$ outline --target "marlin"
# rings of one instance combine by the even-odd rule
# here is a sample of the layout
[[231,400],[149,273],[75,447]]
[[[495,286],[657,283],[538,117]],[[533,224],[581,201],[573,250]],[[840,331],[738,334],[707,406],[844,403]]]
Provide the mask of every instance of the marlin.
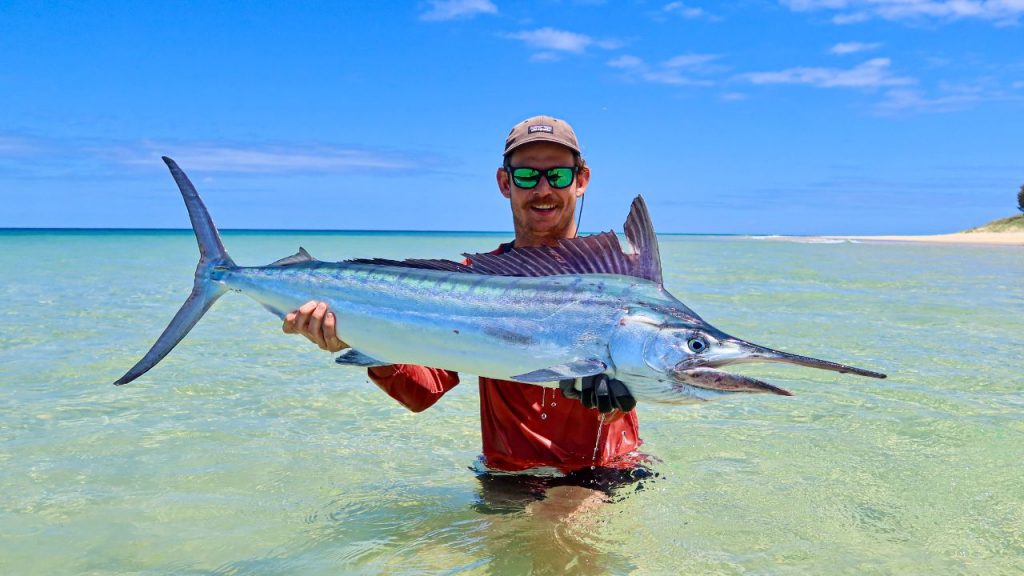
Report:
[[637,400],[676,404],[707,401],[738,393],[792,395],[789,391],[754,378],[721,370],[723,366],[747,362],[778,362],[884,379],[885,374],[833,362],[778,351],[735,338],[711,326],[664,288],[657,238],[643,197],[635,197],[623,230],[632,251],[626,253],[614,232],[562,240],[555,246],[515,248],[505,254],[464,254],[468,261],[360,259],[329,263],[314,259],[306,250],[261,267],[238,267],[227,253],[207,209],[187,176],[172,159],[164,157],[186,205],[201,254],[190,296],[145,356],[114,384],[128,384],[154,367],[179,343],[219,297],[231,290],[246,294],[280,318],[309,300],[325,300],[336,315],[338,337],[351,346],[335,358],[339,364],[362,367],[395,364],[417,364],[555,388],[559,381],[601,374],[621,380]]

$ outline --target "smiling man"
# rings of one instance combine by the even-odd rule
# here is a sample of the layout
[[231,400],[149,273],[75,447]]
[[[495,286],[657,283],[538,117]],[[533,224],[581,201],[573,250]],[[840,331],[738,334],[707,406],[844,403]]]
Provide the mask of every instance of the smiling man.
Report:
[[[622,383],[602,375],[563,383],[561,394],[543,387],[486,378],[479,378],[483,449],[482,472],[498,471],[555,476],[570,482],[607,490],[610,486],[635,477],[640,456],[634,451],[640,444],[634,400]],[[575,205],[585,192],[591,176],[572,128],[565,121],[546,116],[534,116],[514,126],[505,142],[502,165],[495,174],[500,193],[509,200],[515,232],[515,240],[499,246],[493,253],[502,253],[525,247],[552,245],[576,235]],[[369,378],[393,398],[415,413],[430,407],[459,382],[458,373],[424,366],[397,365],[368,368]],[[284,332],[302,334],[322,348],[335,353],[347,347],[336,335],[335,317],[322,302],[310,302],[285,317]],[[593,473],[603,468],[608,474]]]
[[517,247],[556,245],[559,239],[576,237],[575,209],[577,200],[583,196],[590,179],[590,172],[578,148],[574,132],[566,123],[550,117],[535,117],[527,120],[513,128],[506,142],[503,166],[497,170],[496,177],[499,190],[510,201],[516,238],[513,243]]

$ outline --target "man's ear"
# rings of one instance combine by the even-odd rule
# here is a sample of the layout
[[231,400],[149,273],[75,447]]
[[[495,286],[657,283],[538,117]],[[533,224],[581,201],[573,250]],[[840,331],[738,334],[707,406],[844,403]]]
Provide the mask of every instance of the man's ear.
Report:
[[576,197],[578,198],[583,196],[589,183],[590,175],[591,175],[589,166],[583,166],[578,172],[576,176]]
[[498,167],[496,174],[496,180],[501,194],[506,198],[510,198],[511,194],[511,185],[508,173],[503,167]]

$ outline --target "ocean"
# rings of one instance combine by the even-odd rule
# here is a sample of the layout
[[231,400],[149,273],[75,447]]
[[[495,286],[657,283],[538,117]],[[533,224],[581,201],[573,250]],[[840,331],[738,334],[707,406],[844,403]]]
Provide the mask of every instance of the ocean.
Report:
[[[761,345],[887,372],[887,381],[781,365],[746,365],[740,371],[794,391],[795,397],[746,395],[700,406],[639,405],[642,438],[656,476],[596,503],[578,490],[558,489],[524,509],[491,514],[472,466],[480,450],[478,390],[470,376],[427,412],[411,414],[375,387],[361,370],[342,367],[303,339],[282,334],[279,321],[248,298],[226,295],[159,367],[126,387],[110,385],[145,352],[189,293],[198,252],[188,231],[22,231],[0,231],[0,327],[0,574],[521,574],[1021,574],[1024,563],[1024,249],[1013,247],[864,243],[736,237],[662,236],[661,250],[668,289],[717,328]],[[223,240],[237,263],[257,265],[291,254],[301,245],[319,259],[445,257],[492,249],[507,236],[466,233],[227,232]]]

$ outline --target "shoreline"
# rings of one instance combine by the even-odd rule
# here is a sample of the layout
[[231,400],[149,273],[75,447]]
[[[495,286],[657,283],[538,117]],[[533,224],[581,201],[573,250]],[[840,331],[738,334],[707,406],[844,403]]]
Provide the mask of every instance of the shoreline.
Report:
[[878,242],[900,242],[923,243],[980,245],[1001,245],[1024,246],[1024,232],[976,232],[974,233],[958,233],[934,235],[909,235],[903,236],[899,235],[883,236],[818,236],[823,239],[850,240]]

